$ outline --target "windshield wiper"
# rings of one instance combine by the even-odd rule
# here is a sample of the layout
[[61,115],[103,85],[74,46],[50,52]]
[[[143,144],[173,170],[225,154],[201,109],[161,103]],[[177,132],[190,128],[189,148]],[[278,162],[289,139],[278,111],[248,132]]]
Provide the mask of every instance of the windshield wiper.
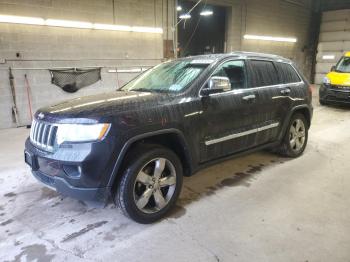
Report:
[[137,89],[132,89],[128,91],[134,91],[138,92],[136,91],[147,92],[154,92],[165,93],[172,92],[166,89],[151,89],[143,88],[139,88]]
[[139,88],[137,89],[132,89],[127,91],[145,92],[153,92],[155,91],[150,89],[144,88]]

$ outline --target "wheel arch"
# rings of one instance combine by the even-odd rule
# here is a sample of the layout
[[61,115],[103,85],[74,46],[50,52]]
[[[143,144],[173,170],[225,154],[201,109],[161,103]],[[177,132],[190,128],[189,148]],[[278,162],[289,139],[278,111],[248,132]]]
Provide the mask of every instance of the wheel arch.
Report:
[[309,107],[311,106],[305,105],[299,105],[301,106],[297,106],[292,109],[284,122],[282,131],[280,135],[279,139],[282,140],[288,127],[290,121],[294,114],[299,113],[303,114],[307,120],[308,128],[310,128],[312,116],[312,108]]
[[183,166],[185,176],[190,176],[193,170],[192,159],[189,150],[188,144],[183,134],[180,130],[176,129],[167,129],[138,135],[129,139],[124,145],[118,156],[118,157],[114,165],[112,173],[108,183],[109,188],[113,189],[120,177],[119,173],[123,167],[123,163],[128,152],[130,152],[133,148],[137,147],[141,143],[152,144],[156,144],[164,146],[174,151],[178,156]]
[[310,108],[307,106],[302,106],[298,107],[294,108],[294,109],[291,114],[289,118],[289,122],[291,118],[294,114],[299,113],[303,114],[307,121],[308,127],[309,128],[310,128],[312,115]]

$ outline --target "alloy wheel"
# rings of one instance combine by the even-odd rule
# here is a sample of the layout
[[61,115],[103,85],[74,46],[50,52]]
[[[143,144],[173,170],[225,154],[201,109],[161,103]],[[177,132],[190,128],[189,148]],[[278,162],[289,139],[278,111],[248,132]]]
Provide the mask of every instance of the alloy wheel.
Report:
[[136,205],[139,210],[145,213],[155,213],[163,209],[169,202],[174,194],[176,186],[176,171],[174,166],[168,159],[164,158],[157,158],[150,161],[145,165],[141,169],[137,175],[134,185],[134,200]]
[[303,147],[305,143],[306,136],[305,129],[306,131],[304,122],[300,119],[295,119],[290,128],[290,132],[289,139],[291,149],[295,152],[299,152]]

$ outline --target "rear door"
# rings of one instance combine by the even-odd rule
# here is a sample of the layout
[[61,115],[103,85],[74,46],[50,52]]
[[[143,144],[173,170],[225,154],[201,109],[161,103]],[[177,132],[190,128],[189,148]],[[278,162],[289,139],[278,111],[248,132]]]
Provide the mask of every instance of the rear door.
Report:
[[259,59],[251,59],[249,62],[248,84],[250,89],[255,90],[257,97],[259,98],[254,106],[258,108],[254,121],[257,126],[257,132],[254,146],[258,146],[264,144],[277,140],[278,135],[282,124],[281,120],[280,103],[279,99],[280,93],[280,82],[276,67],[272,61]]
[[305,96],[306,98],[305,88],[302,88],[304,83],[292,65],[288,63],[276,62],[275,65],[278,72],[281,85],[279,89],[279,111],[280,117],[283,121],[285,119],[291,110],[293,103],[297,103],[304,100]]

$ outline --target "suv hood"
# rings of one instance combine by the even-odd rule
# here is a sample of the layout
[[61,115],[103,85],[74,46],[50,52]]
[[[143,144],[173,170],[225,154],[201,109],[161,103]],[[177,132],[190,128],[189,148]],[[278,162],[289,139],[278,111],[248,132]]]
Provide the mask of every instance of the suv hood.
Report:
[[155,106],[170,96],[167,94],[144,92],[116,91],[112,92],[82,97],[62,102],[52,106],[40,109],[36,114],[36,117],[51,122],[68,122],[64,119],[73,118],[77,120],[73,122],[80,122],[79,119],[84,123],[84,119],[98,119],[102,120],[115,115],[121,112],[129,111],[137,109],[140,110],[140,106],[147,108]]
[[350,86],[350,73],[349,73],[331,72],[327,74],[327,76],[330,80],[332,85],[349,86]]

